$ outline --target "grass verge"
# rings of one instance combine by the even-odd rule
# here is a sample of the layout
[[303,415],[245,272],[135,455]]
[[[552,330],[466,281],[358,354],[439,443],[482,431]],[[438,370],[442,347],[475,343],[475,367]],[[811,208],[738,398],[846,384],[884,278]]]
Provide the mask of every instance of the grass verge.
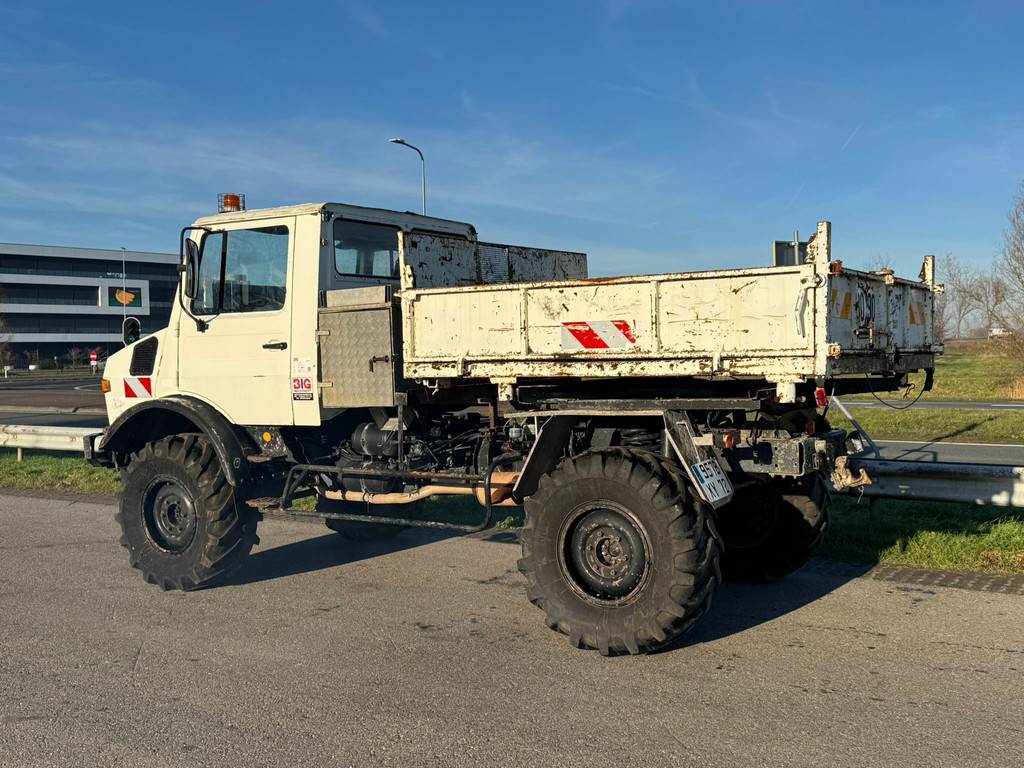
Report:
[[935,383],[933,391],[925,395],[928,399],[977,401],[1011,398],[1015,396],[1012,391],[1017,380],[1024,375],[1024,364],[1006,340],[994,339],[985,341],[963,342],[951,342],[946,345],[945,353],[936,360]]
[[0,488],[20,490],[50,491],[75,494],[113,496],[118,492],[120,483],[118,471],[90,465],[84,459],[64,454],[26,451],[25,461],[17,463],[15,450],[1,450],[0,455]]
[[[1003,509],[941,503],[882,500],[856,502],[853,498],[839,497],[833,501],[831,525],[821,552],[824,557],[861,564],[885,563],[946,570],[1009,573],[1024,572],[1024,517],[1009,515]],[[91,466],[80,458],[57,454],[29,453],[24,462],[16,463],[14,451],[0,451],[0,488],[112,496],[119,490],[119,477],[117,471]],[[480,521],[483,511],[472,498],[465,497],[435,497],[426,503],[422,512],[425,517],[464,524]],[[497,507],[495,527],[509,529],[522,525],[522,509]],[[311,500],[302,500],[300,506],[312,507]]]
[[891,564],[943,570],[1000,573],[1024,573],[1024,517],[1008,514],[1006,509],[936,502],[915,502],[882,499],[858,501],[844,497],[834,499],[829,530],[820,552],[821,556],[861,564]]

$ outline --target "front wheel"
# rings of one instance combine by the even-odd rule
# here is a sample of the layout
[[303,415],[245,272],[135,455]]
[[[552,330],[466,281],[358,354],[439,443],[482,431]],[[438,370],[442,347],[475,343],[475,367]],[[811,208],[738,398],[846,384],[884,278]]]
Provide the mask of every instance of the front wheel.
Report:
[[523,555],[518,567],[528,580],[528,598],[545,612],[547,626],[568,636],[574,647],[596,649],[605,655],[649,652],[671,641],[693,625],[708,610],[714,588],[721,579],[718,564],[719,546],[709,508],[691,494],[679,468],[648,453],[614,450],[584,454],[562,462],[554,471],[542,477],[536,493],[525,502],[526,521],[520,533]]
[[128,549],[131,565],[141,571],[145,580],[164,589],[192,590],[209,586],[223,579],[238,568],[257,541],[255,513],[236,503],[237,489],[228,483],[216,453],[202,434],[180,434],[150,443],[134,454],[124,472],[122,497],[116,519],[122,530],[120,544]]

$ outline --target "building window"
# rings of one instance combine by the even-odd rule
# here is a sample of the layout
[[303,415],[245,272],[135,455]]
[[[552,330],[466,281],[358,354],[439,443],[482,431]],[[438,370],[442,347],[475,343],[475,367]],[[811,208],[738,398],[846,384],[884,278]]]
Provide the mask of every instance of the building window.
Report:
[[27,305],[58,305],[97,306],[99,293],[97,286],[74,286],[8,283],[0,285],[0,303]]

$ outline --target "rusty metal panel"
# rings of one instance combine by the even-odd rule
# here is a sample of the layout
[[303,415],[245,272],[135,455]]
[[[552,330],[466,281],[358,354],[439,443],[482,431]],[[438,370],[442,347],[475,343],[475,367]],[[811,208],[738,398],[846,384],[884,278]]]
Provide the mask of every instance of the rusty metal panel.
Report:
[[429,288],[480,284],[475,242],[455,237],[423,234],[419,232],[409,233],[402,232],[400,236],[400,246],[403,268],[402,273],[403,287]]
[[587,256],[582,253],[530,248],[519,246],[506,246],[509,264],[509,282],[515,283],[526,282],[586,279],[587,275]]
[[586,254],[580,253],[489,243],[480,243],[455,236],[404,232],[399,235],[402,266],[402,285],[406,288],[435,288],[468,285],[539,282],[584,279],[587,274]]

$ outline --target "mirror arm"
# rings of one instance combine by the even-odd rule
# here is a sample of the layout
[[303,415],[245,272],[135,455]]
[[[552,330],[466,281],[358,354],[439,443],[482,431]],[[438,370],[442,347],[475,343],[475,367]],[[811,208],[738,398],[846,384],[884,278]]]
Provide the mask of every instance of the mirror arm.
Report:
[[[199,230],[205,232],[213,231],[207,227],[197,226],[187,226],[182,228],[179,237],[179,260],[178,269],[179,275],[184,275],[186,268],[186,261],[185,246],[186,234],[194,230]],[[195,322],[197,331],[201,333],[205,332],[209,326],[208,322],[197,317],[186,307],[183,296],[184,292],[184,286],[183,279],[179,279],[179,285],[177,291],[178,301],[181,308],[184,313]]]

